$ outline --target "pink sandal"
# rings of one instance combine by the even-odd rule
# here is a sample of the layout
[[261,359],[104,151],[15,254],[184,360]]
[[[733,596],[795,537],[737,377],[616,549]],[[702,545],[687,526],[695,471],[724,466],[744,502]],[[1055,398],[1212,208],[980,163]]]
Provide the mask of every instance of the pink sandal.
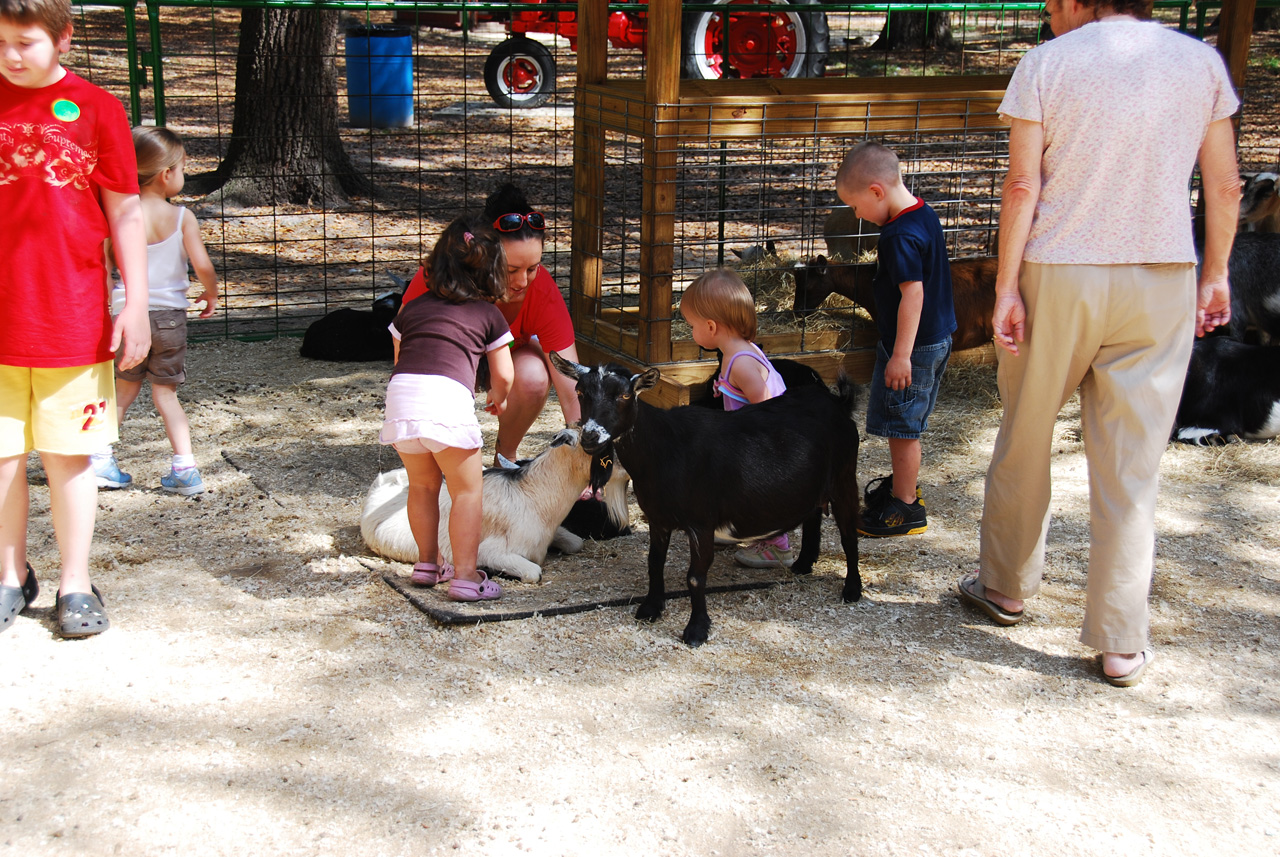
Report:
[[447,595],[450,600],[470,602],[485,600],[494,600],[502,597],[504,591],[500,585],[490,580],[485,572],[481,570],[477,572],[483,577],[480,581],[472,581],[456,578],[450,583]]
[[429,587],[441,582],[452,580],[455,574],[454,568],[446,562],[442,570],[436,563],[419,562],[414,565],[410,581],[415,585]]

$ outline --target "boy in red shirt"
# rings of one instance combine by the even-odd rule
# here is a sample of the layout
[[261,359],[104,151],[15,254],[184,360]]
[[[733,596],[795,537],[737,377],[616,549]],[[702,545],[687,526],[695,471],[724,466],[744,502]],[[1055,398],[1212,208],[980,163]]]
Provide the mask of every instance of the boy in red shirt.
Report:
[[[118,438],[112,356],[120,348],[124,367],[138,364],[150,348],[146,244],[129,123],[118,100],[61,66],[60,56],[70,50],[72,18],[69,0],[0,0],[0,260],[0,314],[6,332],[0,339],[0,631],[6,629],[39,592],[35,574],[25,560],[29,498],[25,466],[28,452],[38,449],[48,479],[52,520],[62,562],[55,616],[62,636],[79,637],[102,633],[109,625],[100,595],[90,583],[88,561],[96,511],[96,483],[88,454]],[[126,305],[114,325],[108,313],[104,241],[110,236],[126,288]]]

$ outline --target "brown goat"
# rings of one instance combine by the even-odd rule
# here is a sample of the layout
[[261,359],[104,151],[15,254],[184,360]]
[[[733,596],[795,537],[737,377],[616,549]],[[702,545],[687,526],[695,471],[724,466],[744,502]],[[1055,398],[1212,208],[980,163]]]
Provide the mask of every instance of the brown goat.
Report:
[[[952,348],[957,351],[980,346],[992,340],[997,260],[994,256],[952,260],[950,265],[957,329],[953,336]],[[829,264],[824,256],[819,255],[807,263],[799,263],[794,267],[795,293],[793,311],[797,316],[805,317],[815,311],[831,293],[841,294],[867,310],[874,320],[876,312],[873,287],[876,264]]]

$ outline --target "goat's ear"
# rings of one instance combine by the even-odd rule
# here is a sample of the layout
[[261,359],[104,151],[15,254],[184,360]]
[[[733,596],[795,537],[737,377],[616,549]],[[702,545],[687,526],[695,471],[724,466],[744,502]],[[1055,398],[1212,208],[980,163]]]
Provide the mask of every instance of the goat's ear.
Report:
[[827,259],[824,255],[820,254],[810,261],[810,265],[815,268],[820,269],[825,269],[828,263]]
[[577,380],[590,371],[586,366],[570,361],[553,351],[549,356],[551,363],[556,370],[567,377]]
[[651,367],[643,372],[636,375],[632,376],[631,381],[632,387],[635,393],[639,393],[654,387],[662,376],[659,370]]

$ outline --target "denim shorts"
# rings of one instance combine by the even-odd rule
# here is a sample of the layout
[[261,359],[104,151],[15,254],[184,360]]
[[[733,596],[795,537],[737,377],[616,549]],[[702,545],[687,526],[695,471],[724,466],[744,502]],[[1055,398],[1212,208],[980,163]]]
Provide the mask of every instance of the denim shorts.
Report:
[[868,434],[897,439],[918,439],[927,427],[927,419],[934,409],[941,379],[947,365],[951,347],[951,338],[929,345],[916,347],[911,354],[911,384],[903,390],[894,390],[885,386],[884,375],[889,356],[882,343],[878,343],[869,396],[866,429]]

